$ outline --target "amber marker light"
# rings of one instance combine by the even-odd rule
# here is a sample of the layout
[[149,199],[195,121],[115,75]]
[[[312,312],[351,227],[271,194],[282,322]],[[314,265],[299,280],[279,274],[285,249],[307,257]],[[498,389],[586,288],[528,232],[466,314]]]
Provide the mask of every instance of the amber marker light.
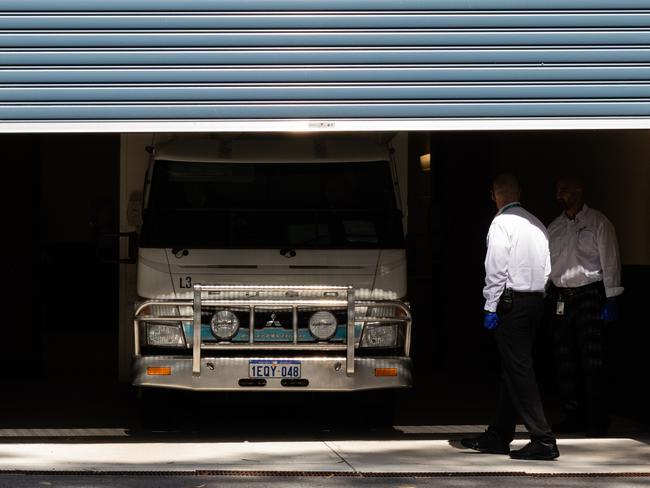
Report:
[[397,368],[375,368],[375,376],[378,377],[393,377],[397,376]]
[[147,370],[147,375],[158,376],[162,376],[171,375],[171,367],[148,367]]

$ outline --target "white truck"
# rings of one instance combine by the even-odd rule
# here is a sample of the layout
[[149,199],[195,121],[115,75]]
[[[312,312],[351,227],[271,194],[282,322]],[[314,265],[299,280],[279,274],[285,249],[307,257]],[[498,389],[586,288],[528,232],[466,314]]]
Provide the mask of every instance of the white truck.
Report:
[[137,292],[139,297],[133,321],[134,354],[131,382],[138,387],[212,391],[349,391],[410,387],[412,382],[411,341],[411,316],[406,297],[406,266],[402,207],[396,163],[388,146],[367,139],[310,137],[257,137],[222,140],[215,138],[179,138],[153,147],[145,184],[137,264]]

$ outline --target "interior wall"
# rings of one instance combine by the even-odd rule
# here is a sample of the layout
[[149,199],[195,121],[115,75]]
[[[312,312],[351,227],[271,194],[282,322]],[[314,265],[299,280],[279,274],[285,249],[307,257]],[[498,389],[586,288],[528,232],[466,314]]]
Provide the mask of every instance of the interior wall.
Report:
[[[483,267],[486,233],[496,210],[490,199],[490,182],[494,175],[495,159],[491,134],[484,133],[439,133],[431,133],[431,170],[432,226],[433,291],[431,303],[433,320],[429,326],[436,331],[437,340],[432,346],[429,355],[432,359],[431,367],[448,375],[456,374],[483,377],[490,372],[490,364],[495,366],[491,339],[481,326],[483,311],[482,291],[484,275]],[[482,366],[477,372],[477,359]],[[464,361],[465,356],[473,360]]]
[[39,316],[35,302],[39,296],[39,216],[40,194],[39,176],[40,166],[40,148],[39,137],[34,135],[1,135],[0,140],[3,149],[2,160],[2,178],[0,178],[0,200],[3,210],[3,237],[0,242],[3,258],[0,265],[3,277],[0,281],[0,292],[8,314],[8,320],[3,329],[3,340],[11,346],[4,349],[0,359],[8,367],[3,367],[0,374],[9,378],[29,373],[40,364],[39,353],[40,343],[34,325]]
[[429,152],[429,133],[409,133],[408,156],[408,177],[409,185],[408,200],[409,216],[407,244],[409,279],[430,278],[432,272],[431,233],[432,229],[431,208],[431,170],[423,170],[420,164],[420,156]]
[[[2,359],[11,363],[12,374],[77,381],[80,374],[92,374],[97,380],[102,372],[113,380],[115,371],[110,371],[114,364],[116,309],[116,267],[103,261],[111,257],[112,235],[116,232],[118,175],[118,137],[113,135],[70,135],[45,134],[41,135],[2,135],[3,159],[2,199],[4,206],[6,235],[1,244],[5,258],[3,266],[2,295],[9,306],[9,320],[4,337],[11,346],[2,354]],[[77,370],[84,359],[93,361],[93,369]]]
[[[58,380],[77,381],[80,375],[91,375],[103,381],[114,381],[116,360],[117,287],[116,244],[119,172],[119,136],[112,134],[45,134],[40,137],[40,154],[41,166],[39,186],[41,195],[40,216],[40,282],[42,289],[41,304],[44,318],[54,311],[75,310],[64,318],[56,320],[54,326],[46,326],[47,321],[38,325],[42,352],[48,376]],[[92,364],[94,368],[79,370],[78,364]],[[67,305],[74,300],[74,308]]]

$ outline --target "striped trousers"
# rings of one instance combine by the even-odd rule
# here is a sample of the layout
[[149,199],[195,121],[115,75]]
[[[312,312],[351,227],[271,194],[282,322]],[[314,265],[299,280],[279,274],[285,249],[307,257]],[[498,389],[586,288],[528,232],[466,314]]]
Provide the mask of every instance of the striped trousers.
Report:
[[608,409],[605,382],[605,354],[604,323],[600,316],[606,298],[602,282],[578,288],[568,289],[558,289],[557,299],[564,303],[564,315],[554,314],[553,339],[557,378],[560,394],[567,417],[585,421],[587,430],[606,427]]

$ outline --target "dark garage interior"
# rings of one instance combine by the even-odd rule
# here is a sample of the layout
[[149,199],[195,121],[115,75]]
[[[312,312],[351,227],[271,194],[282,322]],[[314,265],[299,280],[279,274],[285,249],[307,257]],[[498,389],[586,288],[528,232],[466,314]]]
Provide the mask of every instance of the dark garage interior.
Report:
[[[647,348],[650,341],[648,316],[643,311],[650,270],[648,231],[650,227],[648,191],[650,187],[650,136],[644,131],[606,132],[584,132],[452,133],[431,134],[432,162],[432,226],[433,290],[434,316],[444,316],[443,327],[434,327],[435,337],[415,341],[418,348],[427,343],[436,343],[429,375],[445,384],[450,381],[448,394],[460,393],[454,408],[462,407],[462,412],[485,394],[493,398],[496,392],[496,376],[498,359],[490,336],[481,329],[483,263],[486,232],[495,211],[488,197],[491,177],[506,170],[518,174],[523,188],[522,204],[548,225],[561,211],[555,201],[555,180],[566,173],[579,174],[587,188],[586,198],[587,204],[605,213],[616,227],[622,256],[624,293],[621,300],[621,320],[608,326],[608,364],[613,412],[648,422],[648,393],[643,386],[650,371],[650,364]],[[537,344],[536,364],[543,393],[551,417],[560,415],[554,402],[556,391],[547,319]],[[472,385],[485,385],[485,391],[476,391]],[[490,420],[490,415],[482,417],[485,423]],[[435,386],[436,380],[424,380]],[[420,327],[418,333],[428,329]]]
[[[557,177],[567,171],[581,174],[588,189],[587,204],[604,212],[616,226],[622,254],[624,294],[621,305],[622,319],[608,328],[610,388],[614,415],[643,425],[650,422],[650,398],[645,386],[650,376],[650,317],[644,310],[650,278],[650,135],[648,131],[497,132],[409,133],[409,293],[415,321],[413,350],[416,377],[414,389],[399,396],[395,406],[394,425],[488,423],[496,402],[498,362],[491,336],[481,328],[483,264],[486,232],[495,210],[488,194],[492,177],[503,170],[519,175],[524,191],[523,204],[547,225],[559,212],[553,188]],[[9,401],[2,404],[3,427],[118,426],[130,421],[135,397],[129,387],[118,382],[118,287],[117,240],[119,207],[120,135],[50,135],[7,135],[0,137],[4,151],[3,206],[5,213],[2,295],[11,308],[4,335],[8,345],[2,356],[2,376]],[[550,417],[559,415],[547,330],[543,330],[537,343],[536,361],[542,391]],[[423,172],[419,165],[419,155],[431,152],[431,171]]]
[[119,135],[17,135],[1,137],[5,164],[2,198],[7,232],[2,242],[5,275],[2,286],[2,295],[10,306],[9,319],[4,328],[8,345],[3,355],[2,379],[10,399],[2,408],[6,427],[44,427],[62,421],[88,425],[82,414],[103,403],[97,401],[110,389],[113,393],[117,375],[117,302],[118,272],[115,240],[110,236],[117,231],[119,176]]

